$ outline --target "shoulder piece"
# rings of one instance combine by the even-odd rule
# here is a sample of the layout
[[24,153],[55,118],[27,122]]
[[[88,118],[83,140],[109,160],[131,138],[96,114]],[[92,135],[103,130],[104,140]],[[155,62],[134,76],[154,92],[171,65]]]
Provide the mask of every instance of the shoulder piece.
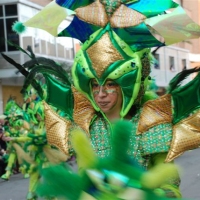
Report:
[[196,113],[181,121],[175,125],[173,127],[173,138],[171,144],[170,150],[167,156],[166,161],[166,162],[170,162],[171,161],[185,152],[185,151],[197,148],[200,146],[200,122],[199,124],[200,118],[200,110],[196,112]]
[[[188,117],[190,113],[191,113],[200,108],[200,86],[199,88],[200,82],[200,72],[200,68],[193,68],[188,70],[184,70],[180,73],[175,76],[169,84],[173,88],[168,92],[172,95],[173,109],[173,124],[175,124]],[[186,84],[181,86],[182,76],[190,75],[191,74],[195,72],[199,72],[198,73],[195,78],[190,81]],[[177,79],[178,81],[175,80]]]
[[81,93],[77,91],[74,87],[72,87],[72,91],[74,96],[74,109],[73,116],[74,122],[80,126],[88,135],[89,137],[89,129],[90,123],[93,117],[94,117],[95,111],[92,105],[88,99]]
[[67,112],[68,117],[70,117],[72,116],[73,108],[73,97],[71,89],[71,85],[66,83],[67,82],[63,83],[55,77],[52,77],[54,76],[48,74],[44,74],[44,75],[46,82],[47,88],[46,86],[46,91],[47,95],[45,100],[48,104],[53,106],[59,109],[60,110],[65,111],[66,114]]
[[46,132],[47,140],[49,144],[54,146],[61,150],[61,151],[67,155],[69,155],[69,130],[71,126],[71,121],[65,119],[60,116],[54,111],[51,108],[45,101],[43,101],[44,105],[45,116],[45,120]]
[[164,95],[159,98],[154,100],[150,100],[144,104],[140,117],[138,127],[137,134],[141,134],[141,133],[145,132],[152,127],[158,125],[162,123],[170,123],[172,120],[172,116],[171,99],[171,95],[169,94],[165,95]]

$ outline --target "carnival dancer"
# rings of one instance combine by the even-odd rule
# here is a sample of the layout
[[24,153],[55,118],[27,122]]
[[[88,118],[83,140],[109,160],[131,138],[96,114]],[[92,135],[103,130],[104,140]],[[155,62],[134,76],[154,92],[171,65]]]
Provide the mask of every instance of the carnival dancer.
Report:
[[[77,127],[71,132],[73,132],[71,140],[74,151],[75,150],[78,161],[82,167],[78,174],[71,171],[69,167],[58,165],[51,165],[41,170],[42,178],[39,183],[36,190],[37,194],[41,197],[52,198],[76,200],[100,200],[111,199],[115,200],[122,199],[126,200],[130,199],[151,200],[170,200],[170,198],[166,198],[161,192],[153,189],[158,187],[167,180],[168,176],[175,177],[178,175],[173,172],[177,170],[174,164],[161,164],[147,171],[142,168],[138,164],[128,153],[128,149],[129,137],[131,136],[132,126],[131,122],[123,120],[120,120],[113,123],[113,136],[110,142],[111,146],[111,155],[106,158],[102,158],[96,155],[91,144],[89,139],[82,130]],[[53,175],[54,179],[51,179]]]
[[6,142],[3,140],[4,136],[4,130],[3,126],[4,122],[4,116],[2,116],[4,115],[0,116],[0,176],[4,174],[5,173],[5,169],[7,164],[7,158],[6,147],[7,149],[6,145]]
[[[14,24],[13,29],[20,31],[24,30],[25,26],[29,26],[44,29],[53,35],[57,36],[57,28],[67,15],[73,14],[74,18],[69,26],[58,35],[77,38],[83,43],[76,55],[72,69],[73,84],[70,83],[67,73],[59,64],[48,59],[40,59],[32,57],[33,63],[28,70],[27,66],[21,66],[19,71],[26,76],[24,91],[31,83],[43,100],[45,115],[45,123],[48,144],[61,150],[68,156],[75,155],[71,143],[70,137],[73,133],[73,129],[77,127],[83,130],[90,140],[94,151],[99,157],[108,158],[112,155],[112,148],[111,143],[113,132],[113,124],[117,119],[128,120],[132,123],[132,130],[129,137],[128,152],[144,169],[148,170],[162,163],[171,162],[185,151],[199,146],[200,138],[197,133],[200,127],[195,125],[194,121],[199,119],[199,102],[198,97],[200,74],[185,86],[180,86],[182,80],[192,73],[198,72],[198,69],[186,70],[178,75],[170,82],[168,93],[156,99],[146,98],[146,88],[150,78],[151,64],[153,60],[150,47],[169,45],[187,39],[198,38],[200,34],[200,27],[191,20],[181,6],[171,0],[161,1],[146,0],[134,1],[127,0],[121,1],[98,0],[94,1],[78,1],[56,0],[48,5],[35,16],[26,22]],[[179,188],[180,180],[177,175],[176,178],[172,177],[152,189],[167,197],[177,198],[181,197]],[[47,87],[45,99],[41,91],[40,83],[35,80],[37,73],[43,74]],[[56,107],[67,114],[62,119],[50,106]],[[193,99],[183,98],[185,96],[193,96]],[[2,55],[6,60],[11,61],[6,55]],[[81,164],[78,159],[79,168],[83,168]],[[19,68],[19,65],[12,61],[15,66]],[[119,149],[123,150],[123,142]],[[154,33],[160,33],[159,37]]]
[[[5,108],[5,112],[4,113],[6,117],[6,122],[4,125],[5,132],[4,135],[4,139],[6,139],[6,137],[19,137],[23,135],[24,136],[26,135],[28,130],[29,130],[29,124],[28,119],[27,117],[25,121],[25,114],[20,106],[16,103],[14,99],[10,98],[7,103]],[[7,145],[6,150],[8,154],[8,158],[6,170],[6,173],[1,176],[1,178],[8,181],[13,172],[14,168],[15,168],[18,161],[17,160],[17,153],[13,143],[9,141],[7,141]],[[26,174],[23,176],[26,178],[29,176]],[[23,145],[22,143],[19,145]]]
[[[24,95],[23,113],[24,111],[28,117],[29,121],[29,127],[28,131],[26,135],[11,136],[6,138],[13,144],[15,144],[15,149],[16,150],[20,166],[20,171],[24,174],[29,174],[29,188],[27,194],[27,200],[32,200],[37,199],[35,192],[36,187],[40,178],[39,170],[44,167],[50,163],[57,163],[55,164],[65,163],[68,157],[56,149],[47,144],[46,133],[44,122],[44,107],[41,100],[38,96],[36,91],[31,87],[29,87]],[[23,144],[23,146],[16,145],[17,144]]]

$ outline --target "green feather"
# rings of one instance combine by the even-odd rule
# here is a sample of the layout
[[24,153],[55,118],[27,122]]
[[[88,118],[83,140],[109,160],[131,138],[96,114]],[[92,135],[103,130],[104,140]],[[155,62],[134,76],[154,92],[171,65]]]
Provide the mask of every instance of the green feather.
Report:
[[61,165],[55,165],[57,166],[52,166],[45,168],[44,167],[41,171],[42,178],[40,182],[37,186],[36,192],[37,194],[38,195],[42,197],[46,196],[51,197],[61,197],[62,199],[77,200],[78,200],[80,195],[81,195],[82,190],[82,184],[81,177],[77,174],[71,172],[70,169],[65,166]]
[[[121,121],[118,121],[114,124],[113,129],[112,149],[112,155],[115,159],[119,159],[121,161],[125,162],[129,161],[129,157],[131,157],[127,154],[129,143],[129,139],[131,135],[132,125],[132,123],[128,121],[122,120],[124,121],[119,120]],[[123,140],[123,144],[122,142]]]
[[12,30],[16,32],[18,34],[24,33],[26,31],[26,27],[24,26],[22,22],[19,22],[18,21],[14,22],[14,24],[12,26]]

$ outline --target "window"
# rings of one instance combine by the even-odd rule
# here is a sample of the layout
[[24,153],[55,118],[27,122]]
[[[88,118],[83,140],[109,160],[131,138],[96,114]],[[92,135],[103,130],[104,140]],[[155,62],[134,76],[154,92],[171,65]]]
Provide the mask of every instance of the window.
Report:
[[169,70],[173,72],[175,71],[175,62],[174,57],[170,56],[169,57]]
[[15,16],[13,15],[17,16],[18,12],[17,11],[17,5],[15,4],[13,5],[5,5],[5,14],[7,17],[10,16]]
[[154,56],[156,60],[154,64],[154,68],[156,69],[160,69],[160,55],[159,54],[155,54]]
[[[5,39],[4,31],[0,31],[0,52],[5,51],[6,47],[5,46],[5,41],[4,37]],[[4,23],[3,24],[3,19],[0,19],[0,27],[3,27]]]
[[4,7],[0,6],[0,17],[4,16],[3,15],[3,8]]
[[182,70],[186,70],[187,68],[187,63],[186,59],[182,59]]
[[18,20],[18,17],[17,4],[11,4],[7,5],[1,5],[0,8],[0,27],[2,27],[2,29],[0,32],[0,51],[15,51],[16,49],[16,48],[7,44],[7,40],[19,45],[19,35],[13,31],[12,30],[12,26],[14,22]]

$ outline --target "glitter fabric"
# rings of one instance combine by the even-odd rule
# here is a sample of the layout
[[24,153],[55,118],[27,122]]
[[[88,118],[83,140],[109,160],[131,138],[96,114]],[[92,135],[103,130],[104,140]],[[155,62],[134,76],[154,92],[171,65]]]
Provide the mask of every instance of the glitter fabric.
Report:
[[142,112],[140,117],[140,121],[138,127],[138,134],[142,133],[146,131],[150,128],[157,125],[165,123],[171,123],[172,121],[171,101],[171,95],[167,94],[169,95],[165,95],[155,100],[148,101],[148,102],[144,104]]
[[[172,114],[170,114],[171,110],[170,95],[166,95],[158,99],[147,103],[144,106],[131,120],[133,124],[132,131],[132,135],[130,136],[130,140],[128,154],[136,159],[143,167],[147,167],[151,155],[156,153],[169,152],[165,162],[169,162],[180,155],[184,152],[198,147],[200,142],[200,128],[199,124],[200,116],[200,111],[193,114],[184,120],[172,127],[171,118]],[[110,155],[111,138],[112,132],[107,121],[102,116],[98,116],[92,121],[93,117],[95,116],[95,111],[88,100],[73,88],[72,88],[75,100],[74,103],[74,120],[77,125],[87,132],[90,138],[93,147],[98,156],[102,157],[106,157]],[[44,102],[45,114],[45,120],[47,132],[47,139],[49,144],[57,147],[67,155],[69,155],[70,149],[69,134],[70,130],[69,129],[73,124],[69,121],[64,119],[58,115]],[[139,131],[140,134],[135,134]],[[91,120],[92,124],[90,126]]]
[[173,129],[173,137],[170,150],[166,159],[167,163],[168,162],[174,159],[179,156],[186,151],[192,149],[198,148],[200,143],[200,111],[198,111],[174,126]]
[[77,17],[84,21],[98,26],[103,27],[108,23],[108,18],[104,7],[98,0],[93,3],[87,6],[79,8],[75,10],[76,12]]
[[46,133],[48,144],[52,145],[58,148],[67,155],[69,155],[69,144],[68,146],[69,138],[69,128],[71,124],[71,121],[66,120],[58,115],[55,111],[52,110],[50,106],[46,103],[44,101],[45,117]]
[[[110,40],[108,33],[105,33],[96,43],[87,49],[87,52],[92,62],[92,66],[96,72],[98,77],[100,77],[107,68],[108,67],[113,63],[116,61],[123,60],[123,58],[121,55],[113,45]],[[99,53],[100,52],[102,53]]]
[[[150,157],[155,153],[168,152],[172,138],[172,127],[170,123],[161,124],[153,127],[144,133],[140,135],[136,135],[138,123],[141,110],[130,120],[133,124],[132,133],[130,137],[128,153],[131,156],[145,168],[148,166]],[[94,150],[99,157],[108,157],[110,154],[110,148],[111,144],[110,143],[112,135],[112,131],[107,122],[103,117],[99,116],[94,120],[90,128],[91,142]]]
[[91,143],[93,147],[94,150],[98,156],[104,158],[104,157],[108,157],[110,155],[111,139],[111,131],[109,127],[109,125],[105,119],[101,117],[97,117],[92,124],[90,130]]
[[143,151],[143,155],[146,155],[154,153],[168,152],[170,148],[170,144],[172,139],[172,124],[170,123],[163,123],[165,124],[160,124],[153,127],[144,133],[142,135],[140,143],[142,147]]
[[75,123],[78,124],[89,136],[89,126],[92,118],[93,118],[95,111],[88,99],[81,93],[77,91],[74,87],[72,87],[74,98],[74,107],[73,118]]
[[130,0],[100,0],[101,3],[105,6],[106,12],[108,15],[108,16],[112,16],[114,12],[115,12],[118,7],[124,3],[130,2]]
[[123,28],[133,26],[135,26],[139,24],[145,20],[147,18],[144,15],[134,10],[128,8],[127,6],[121,5],[114,13],[110,19],[111,27],[116,28]]
[[149,57],[147,53],[144,53],[142,57],[141,56],[142,68],[142,79],[145,80],[145,78],[149,76],[151,71],[151,63]]

